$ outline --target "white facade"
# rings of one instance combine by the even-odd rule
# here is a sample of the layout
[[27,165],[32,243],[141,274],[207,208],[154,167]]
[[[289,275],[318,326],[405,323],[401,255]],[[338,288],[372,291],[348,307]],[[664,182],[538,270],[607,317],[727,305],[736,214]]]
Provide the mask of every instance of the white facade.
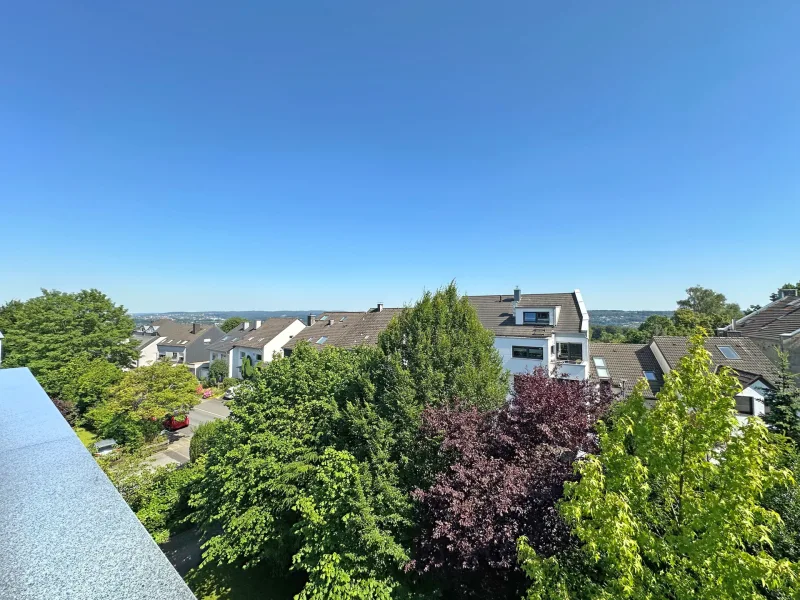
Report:
[[140,350],[140,354],[136,364],[137,367],[145,366],[149,366],[155,363],[158,359],[158,342],[166,338],[160,338],[154,342],[149,344]]
[[[496,336],[494,345],[500,354],[504,367],[513,374],[529,373],[542,366],[549,375],[581,380],[589,379],[589,317],[579,290],[575,290],[574,294],[579,308],[581,320],[580,331],[565,333],[553,333],[546,337]],[[545,326],[554,328],[558,325],[561,314],[561,306],[537,306],[532,304],[520,305],[514,306],[514,321],[522,333],[525,327]]]
[[260,348],[255,348],[238,346],[234,346],[227,361],[229,369],[229,377],[241,378],[240,368],[246,356],[250,358],[251,364],[255,365],[259,362],[270,362],[276,357],[283,357],[283,346],[293,337],[306,327],[300,320],[295,320]]

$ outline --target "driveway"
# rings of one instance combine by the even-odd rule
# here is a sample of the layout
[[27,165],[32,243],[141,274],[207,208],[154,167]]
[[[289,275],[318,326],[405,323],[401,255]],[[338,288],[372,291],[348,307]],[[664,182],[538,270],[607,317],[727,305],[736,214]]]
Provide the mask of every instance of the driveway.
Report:
[[169,445],[166,449],[154,454],[150,459],[153,466],[162,466],[170,464],[184,464],[189,461],[189,450],[191,438],[195,429],[200,425],[215,420],[225,418],[230,414],[229,409],[218,399],[211,399],[202,402],[189,411],[189,417],[190,423],[189,427],[168,434]]

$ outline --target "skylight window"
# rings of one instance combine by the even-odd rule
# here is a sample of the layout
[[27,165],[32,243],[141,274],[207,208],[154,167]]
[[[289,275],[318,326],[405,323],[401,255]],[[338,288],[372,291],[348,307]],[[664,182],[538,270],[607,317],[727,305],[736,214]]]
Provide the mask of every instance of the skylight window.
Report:
[[317,340],[317,344],[324,344],[327,340],[328,339],[327,336],[322,336]]
[[740,357],[734,349],[730,346],[718,346],[718,348],[723,355],[726,359],[733,360],[740,359]]
[[340,320],[340,322],[344,322],[347,318],[347,316],[342,316]]
[[593,361],[599,378],[610,378],[604,358],[600,357],[593,357]]
[[328,318],[328,316],[326,315],[322,315],[319,320],[322,321],[327,320]]
[[643,371],[645,377],[649,382],[653,382],[657,380],[655,373],[652,371]]

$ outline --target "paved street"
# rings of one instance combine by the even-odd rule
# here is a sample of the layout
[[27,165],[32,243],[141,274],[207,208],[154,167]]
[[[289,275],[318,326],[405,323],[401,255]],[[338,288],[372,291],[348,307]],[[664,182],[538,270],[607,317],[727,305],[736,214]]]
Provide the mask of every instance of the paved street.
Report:
[[230,412],[220,399],[213,399],[204,401],[189,411],[190,426],[167,435],[170,441],[168,448],[153,455],[150,459],[154,466],[162,466],[170,464],[183,464],[189,461],[189,449],[191,438],[196,428],[203,423],[227,417]]

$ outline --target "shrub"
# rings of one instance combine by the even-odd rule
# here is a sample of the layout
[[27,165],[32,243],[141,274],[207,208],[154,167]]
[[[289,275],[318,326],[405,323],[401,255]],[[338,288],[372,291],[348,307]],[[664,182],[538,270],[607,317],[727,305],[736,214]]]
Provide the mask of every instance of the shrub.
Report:
[[190,458],[191,462],[195,462],[200,457],[205,454],[214,443],[216,436],[220,434],[222,429],[225,425],[225,420],[217,420],[205,423],[199,426],[195,431],[190,443]]

